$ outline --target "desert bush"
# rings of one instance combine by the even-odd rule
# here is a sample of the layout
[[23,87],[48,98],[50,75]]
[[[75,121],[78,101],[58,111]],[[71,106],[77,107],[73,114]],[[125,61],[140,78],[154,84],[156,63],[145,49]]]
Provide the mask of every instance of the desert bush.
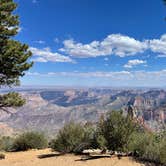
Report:
[[137,157],[142,160],[145,160],[157,163],[166,164],[166,139],[158,137],[158,135],[151,133],[146,132],[142,133],[137,133],[139,132],[135,133],[131,136],[129,146],[130,151],[132,151],[136,156]]
[[16,138],[13,143],[12,147],[13,151],[25,151],[29,149],[42,149],[46,147],[47,147],[47,140],[43,134],[36,132],[28,132],[24,133],[20,135],[17,137]]
[[98,124],[98,128],[97,132],[98,132],[97,136],[98,143],[102,145],[99,146],[106,146],[108,150],[126,151],[129,140],[130,135],[134,132],[135,128],[135,125],[129,117],[125,117],[123,116],[121,111],[112,111],[112,112],[108,114],[106,118],[101,118]]
[[96,148],[103,149],[107,149],[107,142],[103,135],[96,133],[94,139],[94,143],[93,147]]
[[129,139],[130,139],[128,146],[129,151],[131,151],[135,153],[135,156],[136,154],[139,158],[139,156],[143,156],[144,153],[147,146],[152,139],[152,135],[149,133],[142,133],[134,132]]
[[95,148],[106,149],[115,151],[128,152],[132,152],[133,155],[139,159],[153,162],[161,164],[166,164],[166,136],[165,132],[161,133],[153,133],[148,131],[134,122],[130,117],[126,116],[126,117],[121,114],[123,113],[119,111],[113,111],[105,117],[101,117],[100,121],[95,126],[87,124],[83,125],[72,122],[65,125],[58,133],[56,138],[51,141],[50,146],[53,149],[57,151],[66,153],[71,152],[78,153],[85,149],[90,148]]
[[93,138],[93,128],[92,128],[89,126],[84,126],[80,124],[72,122],[71,122],[67,124],[58,132],[57,137],[53,140],[51,144],[50,143],[51,148],[57,151],[65,153],[72,152],[77,153],[81,152],[84,148],[86,148],[90,146]]
[[90,146],[94,146],[92,145],[94,141],[94,136],[96,132],[96,128],[93,124],[89,123],[85,123],[87,124],[83,125],[84,133],[84,137],[83,141],[87,143],[89,143]]
[[162,141],[160,143],[160,163],[165,164],[166,166],[166,138],[162,139]]
[[140,157],[141,159],[151,161],[156,163],[160,163],[160,144],[157,142],[153,140],[153,137],[145,147],[144,145],[144,150],[142,147],[142,153],[143,151],[142,157],[140,154]]
[[12,148],[14,140],[12,137],[7,136],[3,136],[0,140],[0,150],[3,151],[12,151]]

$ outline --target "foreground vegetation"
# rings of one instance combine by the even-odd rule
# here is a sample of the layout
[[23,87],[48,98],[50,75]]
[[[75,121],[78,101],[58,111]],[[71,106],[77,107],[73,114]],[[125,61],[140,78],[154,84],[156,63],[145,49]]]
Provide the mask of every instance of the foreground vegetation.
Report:
[[51,142],[51,148],[57,151],[63,152],[67,152],[80,153],[83,149],[92,148],[98,148],[104,150],[116,151],[129,153],[141,160],[145,160],[161,164],[166,164],[166,133],[153,133],[147,130],[140,126],[129,117],[124,117],[121,112],[114,111],[106,116],[106,118],[102,117],[96,126],[88,124],[84,125],[78,124],[72,122],[64,126],[59,132],[56,138]]
[[15,138],[7,137],[2,137],[0,141],[0,147],[1,151],[4,150],[2,151],[6,151],[10,152],[9,151],[13,152],[20,151],[25,151],[31,149],[43,149],[48,147],[48,145],[47,140],[43,134],[36,132],[28,132],[24,133],[20,135]]
[[77,123],[71,122],[65,125],[59,132],[55,138],[48,143],[44,135],[39,133],[33,132],[27,132],[20,135],[15,138],[6,137],[2,137],[0,141],[0,149],[6,151],[23,151],[31,149],[40,149],[48,147],[48,146],[54,150],[64,153],[81,153],[85,149],[93,148],[94,149],[98,148],[104,151],[108,150],[111,151],[115,151],[129,153],[141,160],[150,161],[159,164],[166,164],[166,132],[158,133],[153,133],[147,130],[140,126],[133,120],[129,117],[124,117],[120,111],[113,111],[106,116],[107,117],[102,117],[96,125],[88,123],[83,125]]

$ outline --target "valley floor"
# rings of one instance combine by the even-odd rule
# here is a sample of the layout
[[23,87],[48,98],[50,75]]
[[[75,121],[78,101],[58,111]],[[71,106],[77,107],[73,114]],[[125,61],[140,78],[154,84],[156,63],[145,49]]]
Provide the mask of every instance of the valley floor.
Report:
[[82,158],[80,157],[82,156],[67,155],[56,157],[52,157],[48,158],[40,159],[36,156],[44,154],[49,154],[53,153],[48,149],[44,149],[46,150],[33,150],[25,152],[19,152],[9,153],[5,153],[5,159],[1,160],[0,161],[0,166],[146,166],[146,165],[139,163],[127,157],[121,158],[123,159],[113,158],[106,158],[98,159],[83,161],[76,161]]

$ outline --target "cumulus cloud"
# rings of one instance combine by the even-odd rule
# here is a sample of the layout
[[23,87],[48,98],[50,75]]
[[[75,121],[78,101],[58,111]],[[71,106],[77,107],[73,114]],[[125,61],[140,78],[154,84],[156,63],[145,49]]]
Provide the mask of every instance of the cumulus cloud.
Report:
[[64,40],[63,45],[64,43],[64,47],[60,49],[59,50],[71,56],[74,56],[78,58],[84,58],[102,56],[115,55],[121,57],[131,56],[135,55],[139,53],[143,53],[147,50],[149,50],[155,53],[161,54],[163,58],[164,56],[162,55],[166,55],[166,34],[164,34],[158,39],[148,39],[141,41],[125,35],[119,34],[113,34],[109,35],[104,39],[100,41],[95,40],[89,43],[85,44],[76,41],[72,39],[66,40]]
[[146,64],[147,62],[143,60],[135,59],[133,60],[129,60],[127,64],[124,65],[125,68],[133,68],[135,66],[142,64]]
[[135,39],[131,37],[126,36],[118,34],[114,34],[110,35],[105,39],[101,42],[102,47],[103,47],[108,50],[110,47],[112,51],[112,55],[113,54],[117,55],[121,57],[132,55],[136,55],[134,54],[145,52],[143,51],[147,49],[147,44],[146,42],[142,42]]
[[[95,40],[89,43],[85,44],[81,43],[82,42],[77,42],[73,39],[65,40],[63,42],[64,46],[54,53],[46,48],[44,49],[40,49],[32,47],[31,48],[32,51],[36,57],[35,57],[34,61],[41,62],[53,61],[56,62],[70,62],[74,61],[70,58],[72,57],[77,58],[86,58],[93,57],[104,56],[104,60],[107,61],[109,57],[105,57],[108,56],[115,55],[121,57],[132,56],[143,53],[148,50],[158,54],[158,55],[154,55],[159,58],[164,57],[166,57],[166,34],[162,35],[160,39],[149,39],[141,41],[128,36],[123,35],[119,34],[112,34],[107,36],[107,37],[100,41]],[[140,64],[144,64],[147,62],[145,61],[139,60],[135,59],[137,60],[130,60],[124,67],[128,68],[132,68],[132,67]],[[44,41],[40,40],[38,41],[34,41],[41,44],[44,44]],[[55,38],[55,42],[59,42],[59,40]]]
[[52,52],[50,48],[49,47],[41,49],[33,47],[30,47],[30,49],[32,52],[34,56],[34,58],[32,60],[36,62],[49,62],[47,61],[56,62],[74,62],[70,57],[66,56],[63,55],[55,52]]
[[166,55],[166,34],[165,34],[163,35],[162,35],[160,39],[156,39],[148,40],[149,44],[149,48],[155,53],[158,53],[162,55],[163,58],[163,55]]
[[135,39],[134,38],[119,34],[112,34],[108,36],[103,40],[101,41],[92,41],[92,42],[88,44],[78,43],[72,39],[68,40],[63,41],[64,47],[60,49],[59,50],[73,56],[81,58],[93,57],[102,56],[112,55],[113,54],[122,57],[133,55],[144,52],[148,47],[147,42],[142,42]]

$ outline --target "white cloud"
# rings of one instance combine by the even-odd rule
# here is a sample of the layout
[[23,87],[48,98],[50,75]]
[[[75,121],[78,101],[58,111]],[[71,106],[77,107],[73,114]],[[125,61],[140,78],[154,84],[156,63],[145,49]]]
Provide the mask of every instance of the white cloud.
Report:
[[42,74],[38,72],[27,72],[26,75],[33,76],[40,76]]
[[104,40],[100,41],[92,41],[91,43],[87,44],[78,43],[73,40],[73,39],[63,41],[64,47],[60,49],[59,50],[73,56],[80,58],[95,57],[99,56],[116,55],[122,57],[133,55],[144,52],[148,47],[147,42],[142,42],[130,37],[119,34],[114,34],[107,36]]
[[45,44],[45,41],[41,40],[37,40],[33,42],[40,44]]
[[[78,58],[84,58],[93,57],[104,56],[105,61],[109,60],[106,56],[115,55],[120,57],[133,56],[139,53],[143,53],[147,50],[151,50],[152,52],[160,54],[157,56],[158,55],[154,55],[159,58],[164,57],[166,57],[166,34],[162,35],[160,39],[155,39],[140,41],[128,36],[123,35],[119,34],[113,34],[109,35],[104,39],[100,41],[95,41],[95,40],[87,44],[79,43],[73,40],[73,39],[63,41],[64,47],[59,49],[59,51],[64,52],[67,56],[57,52],[53,52],[49,49],[44,48],[46,49],[31,48],[32,51],[35,56],[34,61],[41,62],[53,61],[56,62],[73,62],[73,61],[70,56],[72,56]],[[124,67],[128,68],[132,68],[134,66],[141,64],[146,64],[146,61],[139,60],[135,59],[137,60],[130,60]],[[39,40],[34,42],[44,44],[45,42],[41,40]],[[55,42],[59,42],[59,38],[55,38]]]
[[155,53],[163,54],[162,55],[163,58],[163,55],[166,55],[166,34],[165,34],[163,35],[162,35],[160,39],[156,39],[148,40],[149,44],[149,48]]
[[160,54],[156,56],[158,57],[156,58],[166,58],[166,54]]
[[[89,85],[89,84],[98,86],[102,85],[113,86],[138,86],[136,87],[145,86],[149,86],[147,87],[154,86],[165,86],[166,78],[166,70],[162,70],[160,71],[148,71],[150,72],[144,71],[134,71],[128,72],[130,71],[109,72],[62,72],[58,72],[40,73],[36,73],[38,72],[32,73],[27,73],[27,76],[32,76],[46,78],[49,80],[50,79],[58,78],[59,79],[63,78],[61,79],[64,81],[64,78],[70,80],[74,80],[70,85],[74,85],[78,83],[77,82],[76,80],[79,80],[79,85]],[[64,82],[62,84],[66,85],[67,82]]]
[[32,60],[35,62],[42,62],[43,63],[48,62],[47,58],[39,57],[37,57]]
[[146,64],[147,62],[143,60],[135,59],[133,60],[129,60],[127,64],[124,65],[125,68],[133,68],[135,66],[142,64]]
[[[100,41],[95,40],[89,43],[85,44],[81,43],[82,42],[77,42],[72,39],[66,40],[63,41],[64,47],[59,49],[59,51],[63,52],[68,55],[68,56],[65,56],[59,53],[53,53],[51,51],[46,53],[49,56],[45,56],[41,58],[41,56],[34,60],[42,62],[51,61],[51,59],[49,58],[46,59],[45,57],[52,57],[52,54],[54,54],[53,62],[54,61],[72,61],[71,60],[69,56],[72,56],[78,58],[86,58],[91,57],[106,56],[115,55],[120,57],[133,56],[139,53],[143,53],[147,50],[151,50],[151,51],[159,54],[157,57],[161,58],[166,56],[166,34],[162,35],[160,39],[155,39],[140,41],[128,36],[123,35],[119,34],[113,34],[109,35],[104,39]],[[129,64],[126,64],[125,67],[131,68],[136,64],[131,64],[135,62],[130,61]],[[39,40],[34,42],[44,45],[45,41]],[[46,51],[45,49],[40,49],[40,53],[45,54]],[[54,40],[55,42],[59,42],[59,38],[55,38]],[[103,58],[105,61],[109,60],[108,57]],[[137,63],[142,64],[141,60]],[[56,57],[58,58],[55,60],[55,56]],[[39,48],[38,51],[39,53]]]
[[131,37],[126,36],[118,34],[114,34],[110,35],[105,39],[101,42],[102,47],[106,49],[107,50],[109,50],[110,47],[112,50],[112,54],[114,54],[121,57],[132,55],[134,55],[138,53],[141,53],[145,51],[146,48],[147,50],[147,44],[146,42],[142,42],[135,39]]
[[47,77],[52,76],[50,77],[55,76],[62,76],[77,77],[99,77],[114,78],[114,79],[125,78],[125,77],[127,78],[126,76],[130,77],[131,75],[131,73],[127,71],[113,72],[80,72],[76,71],[78,72],[57,72],[41,73],[37,73],[39,72],[32,73],[28,72],[27,75],[44,76],[44,77],[47,76]]
[[109,78],[113,80],[127,80],[140,81],[145,80],[143,81],[150,80],[166,80],[166,70],[162,70],[160,71],[148,71],[150,72],[144,71],[126,71],[108,72],[77,72],[55,72],[43,73],[33,72],[35,73],[28,72],[27,75],[32,75],[30,76],[36,75],[34,76],[51,77],[61,76],[76,77],[81,77],[86,78],[84,77],[91,78],[95,77],[98,78]]
[[166,34],[164,34],[159,38],[161,39],[149,39],[142,41],[137,40],[131,37],[119,34],[111,34],[101,41],[93,41],[89,43],[85,44],[76,41],[72,39],[67,40],[63,41],[64,47],[58,50],[62,51],[71,56],[74,56],[78,58],[84,58],[102,56],[114,55],[122,57],[131,56],[133,56],[139,53],[143,53],[147,50],[160,54],[158,57],[165,57],[166,55]]
[[61,48],[60,51],[62,51],[72,56],[74,56],[80,58],[94,57],[104,55],[103,50],[101,50],[99,49],[100,45],[100,43],[96,41],[91,42],[93,43],[83,45],[82,43],[77,43],[73,40],[66,40],[62,43],[64,43],[64,48]]
[[36,62],[49,62],[47,61],[54,62],[74,62],[70,57],[66,56],[60,54],[55,52],[55,53],[51,51],[51,49],[49,47],[41,49],[36,48],[34,47],[30,47],[30,49],[32,52],[34,56],[34,58],[32,60]]

